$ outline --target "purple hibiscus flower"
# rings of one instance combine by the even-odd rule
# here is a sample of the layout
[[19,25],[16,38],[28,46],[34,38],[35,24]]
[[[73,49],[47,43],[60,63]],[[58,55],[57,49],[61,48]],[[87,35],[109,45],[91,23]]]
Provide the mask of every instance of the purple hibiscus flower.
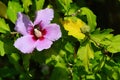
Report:
[[49,9],[47,8],[43,10],[41,10],[36,12],[36,17],[34,23],[32,23],[32,22],[29,18],[29,17],[24,14],[23,14],[19,12],[18,14],[18,18],[16,22],[15,30],[23,35],[23,36],[19,38],[15,41],[14,46],[22,52],[25,53],[32,53],[32,52],[35,48],[39,51],[43,51],[41,50],[50,48],[53,42],[53,41],[57,40],[61,37],[61,33],[60,26],[54,23],[51,23],[50,25],[51,20],[53,19],[54,15],[53,9]]

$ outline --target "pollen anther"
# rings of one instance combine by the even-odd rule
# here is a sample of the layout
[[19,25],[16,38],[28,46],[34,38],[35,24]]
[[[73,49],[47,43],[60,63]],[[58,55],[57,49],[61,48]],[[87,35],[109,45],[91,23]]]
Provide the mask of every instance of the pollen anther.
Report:
[[42,37],[42,32],[35,28],[34,31],[34,33],[37,38]]

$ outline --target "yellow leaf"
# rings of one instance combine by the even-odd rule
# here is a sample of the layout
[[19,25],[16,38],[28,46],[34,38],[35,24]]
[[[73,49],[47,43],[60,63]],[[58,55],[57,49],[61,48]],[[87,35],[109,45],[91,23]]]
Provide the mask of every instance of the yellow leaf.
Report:
[[82,33],[80,28],[84,26],[85,24],[82,20],[77,18],[76,20],[72,20],[72,18],[70,18],[68,19],[63,21],[62,23],[66,31],[67,30],[68,31],[68,35],[70,35],[78,39],[84,39],[85,38],[85,34]]
[[5,4],[4,3],[0,1],[0,17],[8,18],[7,17],[6,12],[7,8]]

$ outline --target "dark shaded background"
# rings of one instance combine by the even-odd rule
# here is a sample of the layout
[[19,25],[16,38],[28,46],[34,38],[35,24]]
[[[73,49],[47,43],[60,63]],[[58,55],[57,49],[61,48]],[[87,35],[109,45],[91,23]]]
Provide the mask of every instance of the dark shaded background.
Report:
[[110,28],[114,29],[114,32],[112,33],[116,34],[120,34],[120,0],[86,0],[87,6],[96,14],[97,18],[97,26],[103,28]]

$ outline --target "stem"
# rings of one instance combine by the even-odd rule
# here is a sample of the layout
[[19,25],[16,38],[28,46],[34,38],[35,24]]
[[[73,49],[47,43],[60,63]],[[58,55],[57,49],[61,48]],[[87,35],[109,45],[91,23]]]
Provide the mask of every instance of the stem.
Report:
[[97,47],[101,50],[103,54],[108,55],[107,53],[110,51],[106,51],[108,50],[104,47],[105,46],[101,44],[96,41],[90,37],[89,33],[86,33],[86,36],[95,43]]
[[18,34],[18,32],[10,32],[10,34],[15,35],[13,34]]
[[76,16],[79,12],[80,14],[81,10],[77,10],[76,12],[70,15],[65,15],[65,17],[71,17]]
[[84,34],[91,40],[100,48],[101,48],[103,47],[99,44],[101,43],[96,42],[95,40],[90,37],[89,33]]

